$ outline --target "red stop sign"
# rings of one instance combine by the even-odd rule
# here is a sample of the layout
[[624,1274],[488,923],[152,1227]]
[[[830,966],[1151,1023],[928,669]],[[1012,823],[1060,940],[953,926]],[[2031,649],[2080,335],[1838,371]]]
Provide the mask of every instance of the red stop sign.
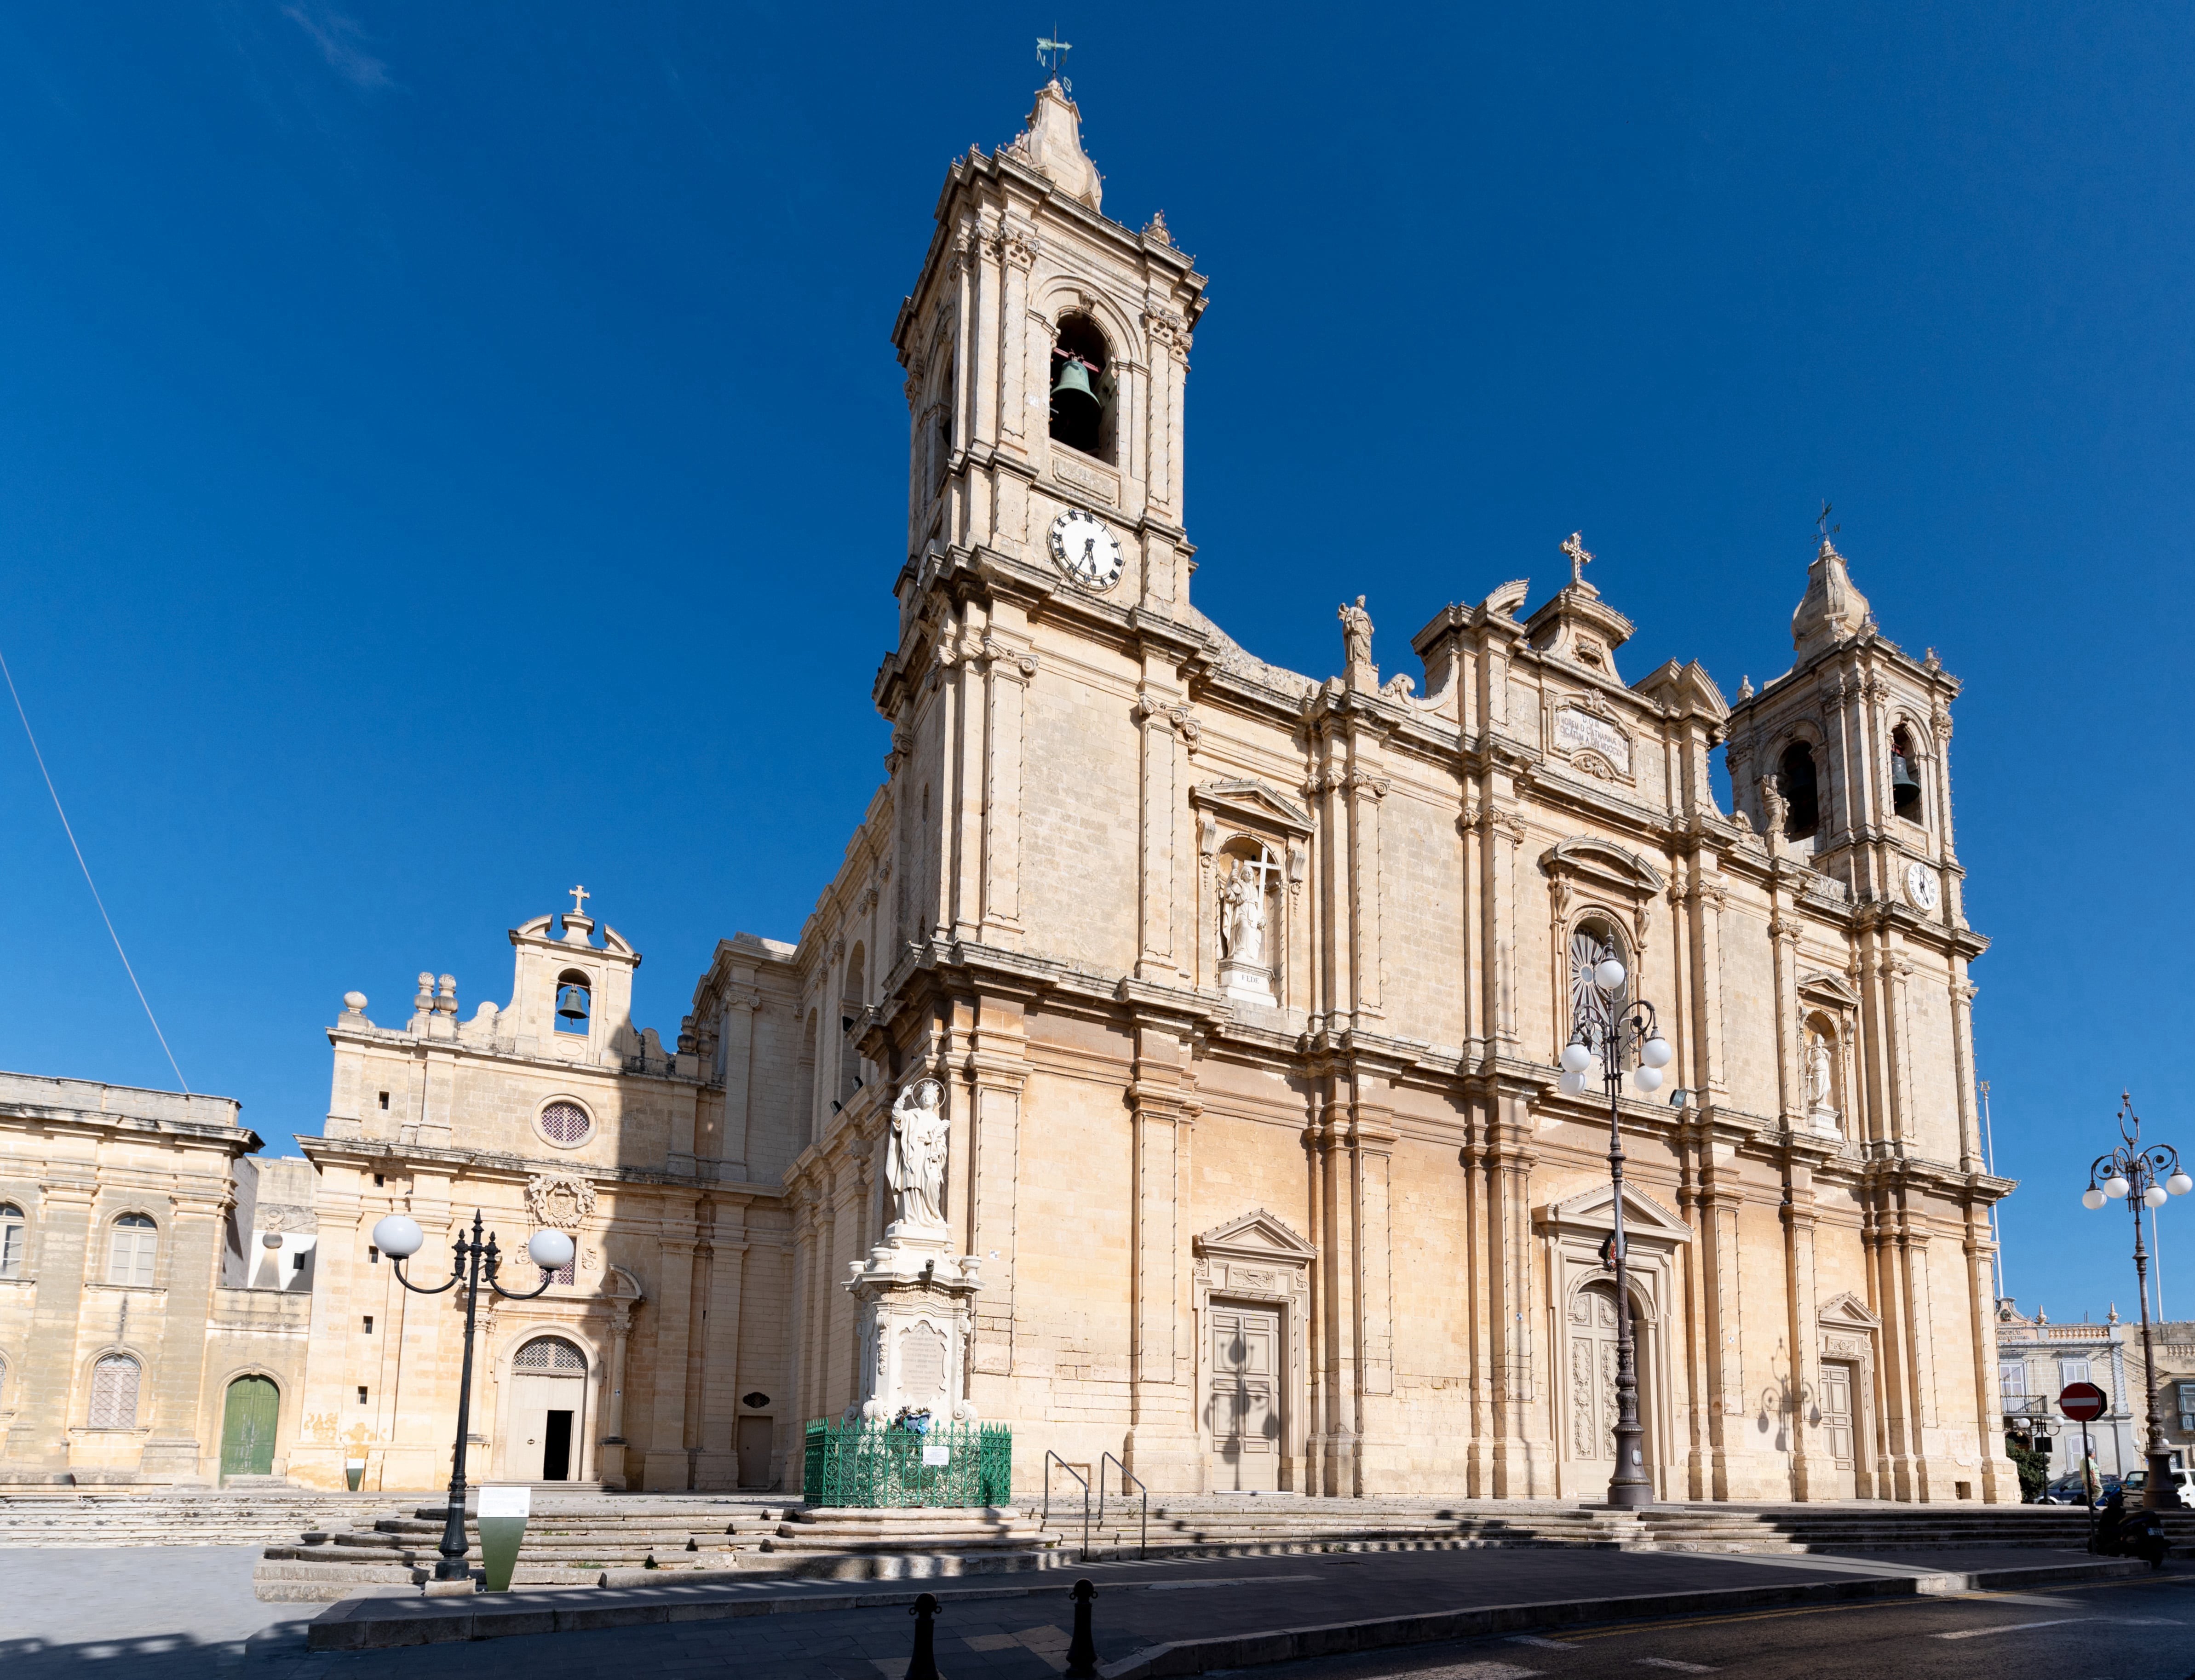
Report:
[[2107,1407],[2107,1397],[2099,1387],[2088,1382],[2077,1382],[2065,1386],[2058,1398],[2059,1408],[2068,1419],[2079,1422],[2091,1421],[2101,1416]]

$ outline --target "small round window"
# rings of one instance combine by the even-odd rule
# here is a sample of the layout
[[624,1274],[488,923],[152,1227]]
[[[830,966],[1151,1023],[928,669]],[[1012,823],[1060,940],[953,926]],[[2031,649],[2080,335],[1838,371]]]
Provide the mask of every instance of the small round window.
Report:
[[576,1145],[585,1141],[591,1131],[592,1120],[587,1111],[577,1103],[567,1101],[556,1101],[550,1103],[542,1110],[539,1122],[540,1131],[550,1142],[567,1146]]

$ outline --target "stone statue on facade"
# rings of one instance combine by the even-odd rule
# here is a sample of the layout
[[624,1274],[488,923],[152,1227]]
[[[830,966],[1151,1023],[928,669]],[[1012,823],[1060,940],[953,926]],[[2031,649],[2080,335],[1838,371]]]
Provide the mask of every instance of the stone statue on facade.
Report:
[[942,1210],[948,1132],[942,1087],[936,1079],[923,1079],[903,1090],[894,1106],[885,1163],[886,1180],[894,1194],[894,1225],[916,1228],[941,1228],[945,1225]]
[[1360,594],[1353,605],[1344,604],[1339,609],[1339,617],[1344,627],[1345,665],[1351,667],[1371,665],[1371,650],[1374,625],[1365,608],[1365,596]]
[[1223,908],[1220,929],[1224,958],[1247,964],[1263,964],[1265,922],[1265,890],[1260,872],[1239,866],[1220,889]]
[[1827,1044],[1820,1033],[1809,1034],[1808,1073],[1808,1090],[1811,1105],[1818,1111],[1832,1108],[1834,1080],[1833,1063]]

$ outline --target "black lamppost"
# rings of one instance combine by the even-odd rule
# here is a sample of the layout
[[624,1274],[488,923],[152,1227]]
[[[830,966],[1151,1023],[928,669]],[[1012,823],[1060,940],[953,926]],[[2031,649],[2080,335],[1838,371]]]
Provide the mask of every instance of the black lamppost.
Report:
[[405,1215],[391,1215],[378,1222],[372,1231],[373,1246],[391,1257],[398,1282],[413,1292],[435,1296],[463,1284],[466,1289],[463,1360],[447,1516],[435,1573],[437,1581],[464,1581],[470,1579],[465,1525],[467,1441],[477,1297],[482,1282],[504,1298],[524,1301],[541,1295],[550,1285],[553,1272],[572,1263],[574,1250],[571,1237],[560,1231],[545,1228],[536,1233],[528,1245],[528,1255],[544,1274],[538,1288],[522,1294],[504,1290],[497,1280],[500,1256],[493,1233],[482,1236],[484,1220],[477,1208],[470,1239],[461,1231],[454,1244],[452,1277],[433,1289],[412,1284],[404,1274],[404,1261],[418,1251],[424,1239],[419,1224]]
[[2147,1257],[2142,1230],[2142,1209],[2160,1207],[2171,1194],[2185,1194],[2195,1188],[2195,1182],[2181,1167],[2175,1149],[2166,1144],[2144,1149],[2140,1142],[2140,1120],[2131,1109],[2130,1094],[2124,1091],[2117,1119],[2123,1143],[2092,1163],[2089,1187],[2083,1194],[2083,1205],[2093,1211],[2111,1199],[2126,1198],[2135,1219],[2135,1251],[2140,1305],[2148,1441],[2145,1452],[2149,1465],[2142,1503],[2146,1509],[2175,1509],[2182,1505],[2160,1418],[2148,1302]]
[[1609,1103],[1613,1228],[1608,1251],[1614,1274],[1617,1321],[1617,1419],[1614,1427],[1616,1461],[1607,1493],[1611,1508],[1642,1508],[1653,1504],[1653,1485],[1644,1466],[1639,1408],[1635,1341],[1628,1292],[1623,1211],[1623,1154],[1620,1130],[1620,1102],[1627,1056],[1637,1058],[1631,1080],[1642,1094],[1659,1089],[1674,1050],[1659,1032],[1653,1006],[1641,998],[1624,1006],[1618,1003],[1628,977],[1623,963],[1611,954],[1596,964],[1589,978],[1607,1004],[1604,1017],[1581,1013],[1571,1040],[1562,1051],[1563,1089],[1569,1095],[1583,1094],[1587,1073],[1598,1056]]

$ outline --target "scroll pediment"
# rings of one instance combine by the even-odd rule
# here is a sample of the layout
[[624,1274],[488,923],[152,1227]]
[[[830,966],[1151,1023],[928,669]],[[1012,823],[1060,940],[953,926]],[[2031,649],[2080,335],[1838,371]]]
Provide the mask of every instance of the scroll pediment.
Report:
[[1578,835],[1558,842],[1541,856],[1540,866],[1546,874],[1564,872],[1610,883],[1631,895],[1659,895],[1665,888],[1664,877],[1645,860],[1621,845],[1590,835]]
[[1302,1263],[1316,1257],[1317,1249],[1277,1217],[1259,1207],[1193,1238],[1193,1248],[1197,1254]]
[[[1604,1183],[1571,1197],[1541,1206],[1535,1217],[1542,1227],[1601,1232],[1613,1230],[1613,1186]],[[1668,1241],[1691,1241],[1693,1233],[1687,1223],[1654,1199],[1626,1182],[1623,1202],[1627,1241],[1658,1237]]]
[[1191,802],[1253,825],[1277,827],[1288,832],[1309,837],[1314,830],[1310,816],[1267,784],[1254,778],[1196,784],[1190,791]]

